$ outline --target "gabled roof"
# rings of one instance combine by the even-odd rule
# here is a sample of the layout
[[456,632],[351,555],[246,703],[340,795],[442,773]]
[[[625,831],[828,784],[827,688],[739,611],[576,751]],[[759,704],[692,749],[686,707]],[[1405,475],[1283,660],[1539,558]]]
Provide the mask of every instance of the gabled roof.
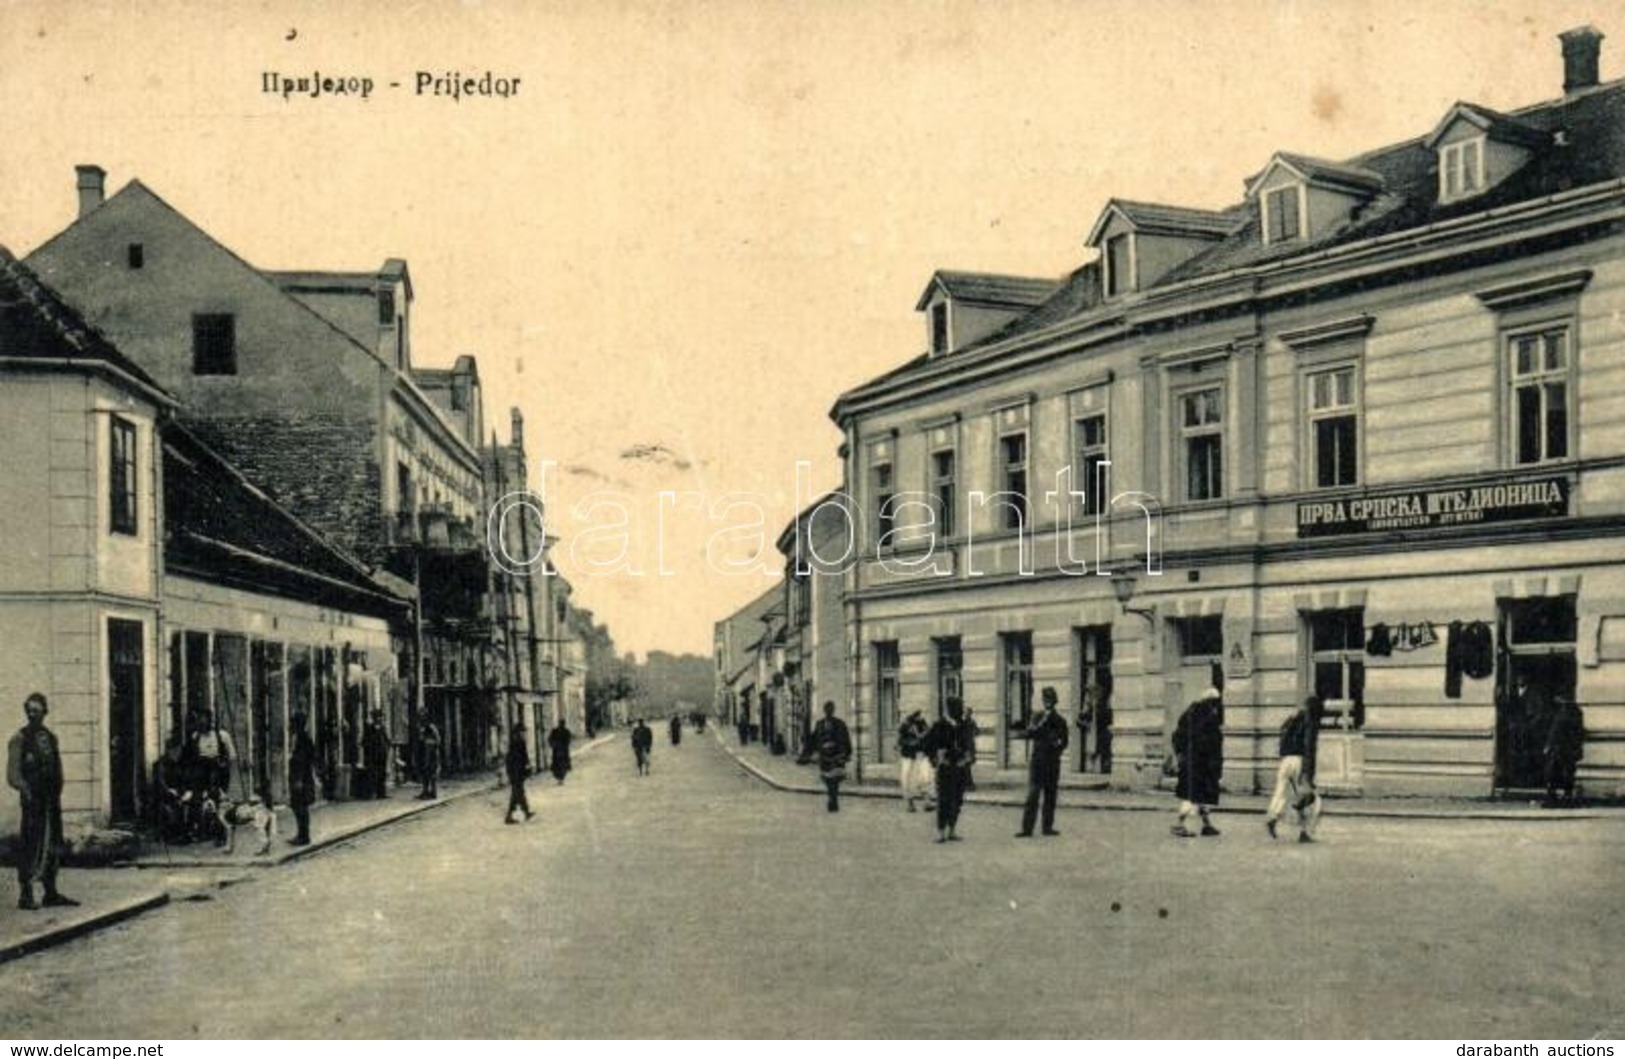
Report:
[[1548,145],[1551,141],[1551,135],[1506,115],[1473,103],[1456,102],[1422,143],[1430,149],[1436,149],[1440,140],[1450,128],[1459,121],[1465,121],[1479,128],[1493,139],[1533,149]]
[[262,270],[264,275],[286,291],[337,293],[374,294],[381,280],[404,282],[409,302],[413,296],[410,278],[405,260],[389,257],[377,271],[315,270]]
[[1364,194],[1380,192],[1384,187],[1383,176],[1369,169],[1353,164],[1333,162],[1295,153],[1281,151],[1272,156],[1271,161],[1255,176],[1246,183],[1246,196],[1251,199],[1275,169],[1286,168],[1299,178],[1311,184]]
[[1090,232],[1086,245],[1097,246],[1101,236],[1113,216],[1121,217],[1127,224],[1138,232],[1218,240],[1237,227],[1241,219],[1231,210],[1218,211],[1166,205],[1114,198],[1109,200]]
[[164,405],[175,403],[156,381],[87,322],[6,248],[0,245],[0,358],[14,358],[46,364],[82,364],[88,369],[97,367],[111,369]]
[[1039,304],[1055,290],[1057,283],[1053,280],[987,273],[940,270],[934,273],[916,305],[916,311],[924,310],[935,293],[940,290],[954,301],[1023,309],[1031,308]]

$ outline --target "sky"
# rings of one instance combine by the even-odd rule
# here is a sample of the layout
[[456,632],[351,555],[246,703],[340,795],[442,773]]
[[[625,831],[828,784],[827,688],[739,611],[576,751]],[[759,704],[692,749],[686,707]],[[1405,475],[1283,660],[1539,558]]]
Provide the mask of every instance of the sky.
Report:
[[[541,482],[557,563],[623,650],[711,651],[712,625],[768,588],[782,567],[773,541],[799,508],[840,483],[839,433],[827,414],[838,394],[924,351],[926,333],[913,305],[938,267],[1058,278],[1088,260],[1085,237],[1110,196],[1217,209],[1240,200],[1243,183],[1281,149],[1334,159],[1426,133],[1457,99],[1508,110],[1562,94],[1558,31],[1589,23],[1622,39],[1603,43],[1603,78],[1619,77],[1625,25],[1612,4],[1565,2],[1166,0],[1059,2],[676,0],[666,3],[562,2],[72,3],[0,0],[0,244],[25,255],[73,220],[75,163],[104,166],[110,193],[136,177],[258,268],[363,270],[405,257],[414,279],[413,360],[444,367],[465,352],[479,357],[489,430],[507,437],[509,407],[523,411],[531,465],[552,464]],[[371,78],[373,94],[286,98],[263,90],[266,74],[303,77]],[[508,97],[418,94],[418,75],[483,77],[508,80]]]

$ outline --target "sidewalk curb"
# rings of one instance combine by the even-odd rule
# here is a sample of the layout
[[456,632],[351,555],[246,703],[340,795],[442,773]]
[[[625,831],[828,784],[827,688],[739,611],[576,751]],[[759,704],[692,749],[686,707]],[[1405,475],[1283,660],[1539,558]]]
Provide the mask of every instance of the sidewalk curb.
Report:
[[64,925],[0,949],[0,965],[71,941],[169,904],[172,896],[166,891],[162,891],[92,915],[82,920]]
[[[228,867],[263,869],[301,860],[361,836],[476,795],[502,789],[506,786],[505,781],[494,781],[489,786],[477,785],[447,793],[435,799],[412,805],[397,814],[360,824],[345,830],[339,830],[315,839],[308,846],[285,848],[277,853],[226,862],[196,858],[176,858],[163,861],[133,862],[110,866],[116,868],[131,868],[139,870],[187,868],[218,869]],[[574,753],[580,754],[615,739],[612,733],[596,738]],[[416,800],[414,794],[404,800]]]
[[[276,855],[229,862],[179,859],[161,862],[133,862],[94,870],[204,868],[269,869],[300,860],[372,832],[468,798],[502,789],[504,782],[484,786],[476,784],[406,809],[398,814],[375,820],[313,840],[309,846],[289,848]],[[169,889],[165,889],[94,914],[0,948],[0,964],[57,946],[169,904],[174,900]],[[616,739],[612,731],[583,745],[576,753],[580,754]]]
[[[1454,811],[1434,808],[1374,805],[1363,799],[1326,798],[1322,815],[1352,818],[1459,821],[1464,820],[1559,823],[1593,820],[1625,820],[1625,810],[1614,808],[1561,809],[1472,807]],[[1168,791],[1166,803],[1149,804],[1154,795],[1144,795],[1142,802],[1106,802],[1083,800],[1060,800],[1057,809],[1105,812],[1172,812],[1178,804]],[[714,735],[718,746],[736,765],[770,787],[787,793],[824,795],[823,787],[787,782],[773,776],[745,758],[725,743],[719,730]],[[1010,789],[1008,793],[976,792],[965,795],[965,803],[1019,808],[1025,804],[1025,794]],[[890,786],[862,785],[841,788],[841,797],[902,799],[901,790]],[[1265,815],[1267,806],[1221,806],[1213,811],[1218,815]],[[1068,789],[1062,788],[1063,799]]]

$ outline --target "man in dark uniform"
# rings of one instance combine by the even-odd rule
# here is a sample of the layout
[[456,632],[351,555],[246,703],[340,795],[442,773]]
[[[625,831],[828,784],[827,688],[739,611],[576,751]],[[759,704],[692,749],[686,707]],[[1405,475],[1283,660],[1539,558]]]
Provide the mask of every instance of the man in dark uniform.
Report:
[[390,764],[393,748],[382,710],[376,709],[371,712],[363,733],[363,760],[365,777],[363,797],[378,799],[388,798]]
[[418,798],[424,800],[432,800],[438,798],[438,781],[441,765],[440,757],[441,747],[441,738],[437,727],[426,715],[420,719],[419,740],[419,770],[421,786]]
[[290,840],[290,845],[305,846],[310,845],[310,807],[315,803],[317,791],[316,753],[313,741],[308,731],[308,717],[303,711],[292,715],[291,723],[292,727],[288,760],[288,801],[296,822],[296,836]]
[[650,773],[650,754],[652,750],[653,737],[643,718],[639,718],[631,733],[630,740],[635,759],[635,764],[639,775],[646,775]]
[[43,722],[49,708],[45,696],[36,691],[25,700],[26,726],[13,735],[8,747],[7,781],[18,793],[21,805],[21,834],[17,860],[20,892],[18,907],[27,911],[39,908],[34,895],[34,882],[42,884],[44,907],[75,906],[80,903],[57,892],[56,883],[62,837],[61,798],[63,775],[58,740]]
[[1018,838],[1031,837],[1042,798],[1042,827],[1044,836],[1058,835],[1054,822],[1062,757],[1069,744],[1068,724],[1057,712],[1058,695],[1053,687],[1044,687],[1041,693],[1043,709],[1030,723],[1028,729],[1021,737],[1030,740],[1029,773],[1029,787]]
[[515,824],[520,822],[513,817],[516,809],[523,812],[525,821],[535,816],[528,804],[525,783],[530,771],[530,762],[523,723],[515,722],[512,726],[505,761],[506,774],[510,787],[510,799],[505,817],[505,824]]
[[1547,791],[1544,805],[1549,808],[1564,804],[1573,804],[1577,766],[1582,757],[1585,736],[1583,718],[1580,708],[1567,696],[1557,696],[1554,702],[1543,748]]

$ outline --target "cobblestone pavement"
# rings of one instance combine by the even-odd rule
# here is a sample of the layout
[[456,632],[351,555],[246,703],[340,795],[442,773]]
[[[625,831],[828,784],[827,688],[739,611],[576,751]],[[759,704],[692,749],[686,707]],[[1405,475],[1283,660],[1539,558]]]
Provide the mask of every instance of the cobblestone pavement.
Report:
[[891,799],[850,799],[833,815],[813,796],[781,792],[744,773],[708,738],[655,747],[652,776],[638,779],[623,741],[590,755],[562,788],[541,777],[531,783],[536,820],[504,827],[505,793],[490,790],[247,880],[0,968],[0,1013],[11,1037],[916,1037],[1422,1036],[1447,1038],[1620,1036],[1624,1031],[1625,914],[1620,907],[1625,830],[1612,820],[1552,822],[1328,819],[1320,844],[1271,843],[1257,817],[1221,818],[1222,838],[1179,841],[1168,836],[1169,813],[1064,812],[1060,838],[1015,841],[1018,809],[968,806],[959,843],[936,845],[931,820]]

